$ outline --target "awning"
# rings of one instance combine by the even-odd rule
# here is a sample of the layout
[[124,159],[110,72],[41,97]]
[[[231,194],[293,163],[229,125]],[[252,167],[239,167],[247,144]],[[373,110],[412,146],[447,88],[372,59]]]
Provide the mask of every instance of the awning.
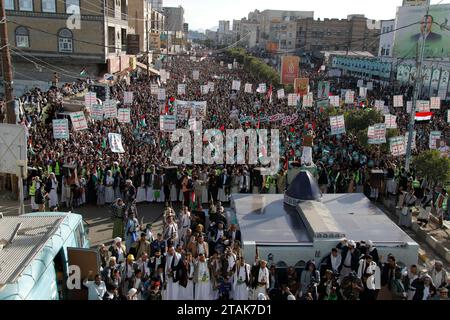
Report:
[[[136,66],[141,69],[146,71],[147,69],[147,65],[144,64],[139,62],[136,62]],[[153,68],[150,67],[148,68],[151,73],[159,76],[160,74],[161,73],[157,70]]]

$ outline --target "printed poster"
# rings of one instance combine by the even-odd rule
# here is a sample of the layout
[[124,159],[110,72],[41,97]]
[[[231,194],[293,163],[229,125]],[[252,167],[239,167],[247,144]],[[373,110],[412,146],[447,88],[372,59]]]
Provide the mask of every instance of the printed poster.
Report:
[[53,135],[54,139],[58,139],[67,140],[69,139],[69,130],[68,119],[54,119],[52,120],[53,126]]

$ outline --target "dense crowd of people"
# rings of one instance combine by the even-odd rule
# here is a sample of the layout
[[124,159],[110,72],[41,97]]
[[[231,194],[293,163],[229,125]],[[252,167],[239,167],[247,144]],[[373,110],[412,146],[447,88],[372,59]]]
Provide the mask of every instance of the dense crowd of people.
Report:
[[[419,208],[419,221],[426,226],[433,211],[442,221],[449,218],[445,186],[432,184],[411,171],[407,173],[402,166],[403,158],[395,158],[377,146],[365,147],[351,134],[331,135],[327,110],[287,106],[286,99],[277,99],[275,88],[269,87],[269,93],[256,93],[255,88],[266,81],[239,68],[230,68],[211,57],[194,61],[184,55],[164,63],[170,76],[165,84],[155,76],[136,75],[111,85],[111,97],[124,106],[124,93],[129,90],[135,94],[131,107],[131,124],[120,123],[115,119],[93,120],[87,109],[88,130],[71,131],[69,140],[53,140],[52,121],[63,110],[62,98],[89,90],[93,82],[82,80],[43,92],[37,89],[29,92],[20,98],[20,122],[27,128],[29,147],[29,165],[33,170],[26,187],[34,211],[72,209],[82,205],[111,206],[114,244],[109,248],[102,246],[103,270],[93,281],[87,281],[91,298],[120,299],[227,299],[345,299],[408,298],[422,300],[445,295],[446,280],[445,269],[437,278],[416,270],[414,274],[398,272],[394,257],[388,257],[386,263],[374,254],[369,243],[356,245],[352,240],[337,246],[326,265],[320,262],[309,262],[302,273],[289,267],[284,275],[257,257],[242,257],[239,228],[226,217],[222,203],[227,203],[232,193],[283,193],[300,166],[306,167],[315,175],[323,193],[363,192],[374,201],[387,194],[399,196],[400,225],[410,226],[413,208]],[[172,166],[170,155],[173,146],[169,133],[159,129],[160,115],[172,113],[176,99],[187,101],[207,101],[207,111],[202,120],[203,128],[220,130],[244,128],[279,129],[281,161],[278,173],[272,176],[260,176],[256,165],[208,165]],[[447,140],[450,132],[446,118],[449,102],[442,101],[441,109],[435,112],[431,121],[416,124],[416,153],[427,151],[430,131],[439,130]],[[164,232],[154,238],[150,226],[139,226],[138,203],[162,202],[166,204]],[[312,92],[320,79],[330,81],[330,94],[340,95],[342,89],[355,89],[357,79],[353,77],[328,78],[323,72],[302,68],[302,76],[309,77]],[[373,107],[374,100],[383,100],[389,106],[393,95],[402,94],[405,101],[410,100],[412,92],[410,87],[395,87],[376,84],[369,93],[365,108]],[[280,113],[298,115],[298,122],[285,126],[280,122],[240,123],[239,119],[245,117],[259,118]],[[399,135],[406,134],[409,116],[403,108],[390,108],[390,113],[396,115]],[[121,133],[125,153],[113,153],[108,146],[108,133]],[[303,140],[312,138],[312,163],[301,163]],[[149,88],[156,84],[166,88],[166,101],[159,101]],[[177,119],[177,128],[187,128],[189,115]],[[241,90],[232,90],[232,80],[241,80]],[[200,86],[210,82],[215,86],[203,94]],[[244,83],[253,84],[253,93],[244,93]],[[186,84],[186,92],[179,95],[177,86],[182,83]],[[381,180],[373,174],[374,170],[381,170],[385,173]],[[341,110],[349,110],[361,105],[342,105]],[[199,80],[193,80],[193,70],[199,70]],[[177,216],[174,209],[179,203],[183,209]],[[437,263],[434,270],[439,273],[442,264]],[[413,296],[408,290],[413,287],[417,291]],[[443,143],[441,153],[447,148]]]

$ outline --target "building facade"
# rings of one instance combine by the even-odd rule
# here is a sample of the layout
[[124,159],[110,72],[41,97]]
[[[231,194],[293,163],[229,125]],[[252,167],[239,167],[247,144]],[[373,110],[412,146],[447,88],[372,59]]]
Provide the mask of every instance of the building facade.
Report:
[[311,18],[297,20],[297,48],[302,51],[308,52],[321,51],[368,51],[377,55],[379,45],[378,38],[380,29],[369,29],[367,26],[367,20],[364,16],[354,15],[346,19],[333,19],[315,20]]
[[381,32],[379,46],[378,56],[383,57],[392,57],[392,51],[394,44],[394,32],[393,32],[395,25],[395,20],[393,19],[391,20],[387,20],[381,21]]
[[107,72],[112,73],[121,71],[129,67],[131,58],[127,54],[127,35],[134,32],[128,26],[128,0],[91,0],[90,2],[75,0],[58,1],[54,0],[6,0],[7,25],[15,79],[23,79],[24,75],[30,78],[46,81],[53,79],[54,72],[58,72],[60,81],[72,81],[80,76],[81,69],[85,70],[92,78]]

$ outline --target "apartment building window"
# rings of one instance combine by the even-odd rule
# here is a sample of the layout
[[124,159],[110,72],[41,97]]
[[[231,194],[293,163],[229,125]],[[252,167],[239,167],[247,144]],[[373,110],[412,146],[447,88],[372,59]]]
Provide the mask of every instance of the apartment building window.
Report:
[[65,0],[66,4],[66,13],[71,14],[73,13],[73,10],[70,10],[68,9],[72,6],[76,6],[74,7],[80,8],[80,0]]
[[5,9],[8,10],[14,10],[15,8],[14,4],[14,0],[5,0]]
[[19,0],[19,10],[22,11],[33,11],[33,0]]
[[65,28],[66,29],[61,29],[58,34],[58,46],[59,52],[65,53],[69,53],[73,52],[73,35],[71,31],[70,30]]
[[16,46],[20,48],[28,48],[29,46],[29,32],[27,28],[20,26],[16,28],[15,32]]
[[42,12],[53,13],[57,12],[56,11],[56,0],[42,0]]

